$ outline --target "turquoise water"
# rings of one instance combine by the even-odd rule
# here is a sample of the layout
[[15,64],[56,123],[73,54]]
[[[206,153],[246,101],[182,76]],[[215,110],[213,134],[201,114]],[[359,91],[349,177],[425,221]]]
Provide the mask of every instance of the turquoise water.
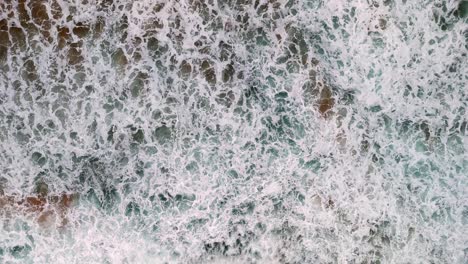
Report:
[[80,195],[76,204],[67,211],[68,224],[59,228],[41,225],[31,214],[0,209],[0,262],[9,263],[466,263],[468,256],[468,230],[467,81],[468,1],[376,1],[262,0],[100,1],[24,0],[0,2],[0,183],[5,196],[34,196],[38,181],[48,184],[50,194],[71,193]]

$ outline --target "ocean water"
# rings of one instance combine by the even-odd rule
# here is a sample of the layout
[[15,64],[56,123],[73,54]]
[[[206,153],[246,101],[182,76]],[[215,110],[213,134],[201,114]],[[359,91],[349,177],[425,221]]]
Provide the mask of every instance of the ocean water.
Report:
[[0,11],[0,183],[3,197],[35,197],[38,183],[47,183],[49,195],[72,194],[78,197],[66,212],[66,225],[40,223],[37,213],[0,208],[0,263],[468,263],[468,66],[468,2],[457,0],[287,0],[1,0]]

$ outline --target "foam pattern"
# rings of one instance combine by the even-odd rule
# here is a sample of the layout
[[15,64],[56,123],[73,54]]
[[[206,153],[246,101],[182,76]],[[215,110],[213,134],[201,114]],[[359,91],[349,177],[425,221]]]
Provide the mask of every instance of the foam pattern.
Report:
[[0,180],[5,195],[33,195],[38,180],[47,183],[52,194],[79,193],[79,203],[68,211],[68,223],[64,228],[42,227],[28,214],[2,211],[0,222],[0,262],[7,263],[466,263],[468,256],[468,158],[467,154],[468,60],[468,5],[466,1],[394,0],[288,0],[79,0],[8,0],[0,2]]

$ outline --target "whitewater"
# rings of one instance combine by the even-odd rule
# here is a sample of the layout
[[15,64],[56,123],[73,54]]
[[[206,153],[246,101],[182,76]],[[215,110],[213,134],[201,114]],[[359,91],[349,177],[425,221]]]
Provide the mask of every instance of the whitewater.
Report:
[[468,2],[459,0],[52,0],[0,0],[0,263],[468,263]]

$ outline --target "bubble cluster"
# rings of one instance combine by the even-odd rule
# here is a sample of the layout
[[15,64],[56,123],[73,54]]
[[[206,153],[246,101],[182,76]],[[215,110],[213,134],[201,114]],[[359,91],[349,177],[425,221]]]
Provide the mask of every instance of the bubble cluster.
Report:
[[46,183],[51,196],[65,193],[80,196],[76,205],[67,210],[67,226],[60,228],[40,226],[31,214],[0,209],[0,262],[178,263],[464,263],[468,257],[467,128],[467,95],[468,6],[466,1],[390,0],[349,1],[283,0],[81,0],[8,0],[0,2],[0,187],[6,197],[34,197],[38,183]]

